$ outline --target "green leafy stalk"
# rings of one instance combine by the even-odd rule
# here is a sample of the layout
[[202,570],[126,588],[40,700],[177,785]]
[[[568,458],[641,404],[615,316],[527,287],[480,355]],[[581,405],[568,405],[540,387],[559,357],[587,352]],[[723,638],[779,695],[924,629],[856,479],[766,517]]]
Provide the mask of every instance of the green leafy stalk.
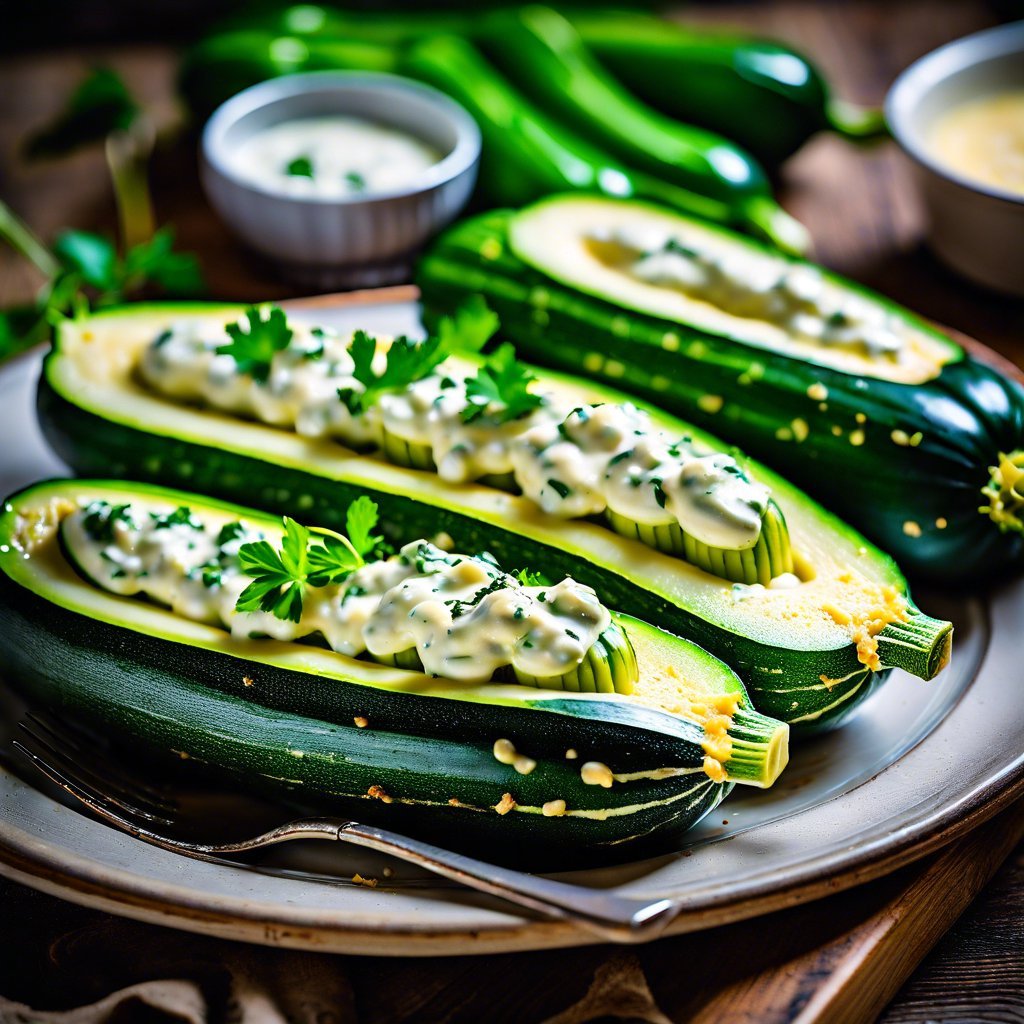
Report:
[[100,67],[95,69],[81,82],[58,117],[28,140],[25,151],[29,159],[54,158],[66,155],[84,146],[102,142],[112,179],[123,245],[127,250],[146,241],[154,234],[155,224],[147,177],[147,166],[155,141],[155,132],[150,120],[131,95],[121,78],[112,69]]
[[84,313],[91,303],[98,307],[119,304],[153,283],[169,295],[182,297],[200,294],[205,288],[195,255],[173,251],[174,232],[170,227],[161,228],[147,241],[129,249],[120,258],[114,244],[103,236],[81,231],[65,231],[59,235],[51,252],[5,203],[0,202],[0,238],[44,273],[48,279],[33,303],[0,312],[0,360],[45,340],[53,321],[60,316]]
[[49,278],[57,273],[59,266],[55,258],[27,226],[4,202],[0,199],[0,239],[4,240],[17,252],[36,266],[39,271]]

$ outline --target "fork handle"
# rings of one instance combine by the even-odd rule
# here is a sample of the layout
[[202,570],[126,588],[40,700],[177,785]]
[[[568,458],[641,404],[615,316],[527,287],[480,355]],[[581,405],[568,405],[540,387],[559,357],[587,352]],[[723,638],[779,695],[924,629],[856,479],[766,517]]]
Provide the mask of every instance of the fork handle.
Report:
[[678,913],[679,903],[669,899],[646,901],[628,898],[604,891],[558,881],[482,861],[376,827],[348,821],[338,827],[337,839],[389,854],[465,885],[550,917],[575,923],[610,941],[625,943],[647,940],[661,933]]

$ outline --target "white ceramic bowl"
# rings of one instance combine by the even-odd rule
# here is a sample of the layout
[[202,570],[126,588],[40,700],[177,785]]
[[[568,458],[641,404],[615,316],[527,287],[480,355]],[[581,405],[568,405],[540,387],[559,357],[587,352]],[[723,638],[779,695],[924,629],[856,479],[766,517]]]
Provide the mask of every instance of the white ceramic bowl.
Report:
[[979,32],[947,44],[918,60],[900,75],[887,96],[885,111],[892,133],[914,162],[929,222],[929,243],[939,257],[960,273],[978,283],[1012,295],[1024,296],[1024,197],[967,178],[941,163],[929,149],[929,136],[937,117],[954,105],[1000,91],[1024,89],[1024,21]]
[[[282,274],[306,286],[321,288],[365,286],[392,283],[408,275],[411,258],[428,239],[456,217],[467,202],[476,180],[481,136],[473,119],[460,105],[438,91],[414,81],[387,74],[356,72],[318,72],[274,78],[245,90],[218,107],[203,131],[201,176],[208,199],[228,226],[242,241],[280,266]],[[286,195],[239,179],[230,153],[255,132],[287,120],[334,114],[356,116],[410,133],[443,153],[442,159],[407,186],[393,192],[331,198]]]

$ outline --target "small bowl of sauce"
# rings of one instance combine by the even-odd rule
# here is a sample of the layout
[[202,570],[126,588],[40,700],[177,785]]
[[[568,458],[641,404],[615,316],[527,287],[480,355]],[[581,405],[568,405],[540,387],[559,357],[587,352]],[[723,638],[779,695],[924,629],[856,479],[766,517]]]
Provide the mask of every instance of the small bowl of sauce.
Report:
[[1011,295],[1024,296],[1024,21],[980,32],[955,41],[921,58],[900,75],[886,99],[886,114],[894,136],[914,161],[928,217],[930,245],[943,261],[973,281]]
[[324,72],[280,77],[244,90],[216,110],[205,127],[202,140],[202,180],[209,200],[226,224],[244,243],[278,265],[283,275],[304,286],[320,288],[374,286],[407,279],[412,258],[428,239],[456,217],[467,202],[475,182],[480,151],[480,134],[474,121],[460,105],[430,87],[393,75],[357,72]]

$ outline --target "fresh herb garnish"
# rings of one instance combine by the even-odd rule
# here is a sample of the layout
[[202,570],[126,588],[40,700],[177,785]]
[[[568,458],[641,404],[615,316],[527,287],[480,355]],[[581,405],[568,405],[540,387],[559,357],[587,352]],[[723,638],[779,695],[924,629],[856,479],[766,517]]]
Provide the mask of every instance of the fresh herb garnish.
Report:
[[354,171],[349,171],[344,176],[344,181],[350,186],[353,191],[360,192],[365,191],[366,187],[366,182],[364,176],[358,172]]
[[217,348],[217,353],[229,355],[233,358],[240,372],[249,374],[260,383],[266,383],[270,373],[272,359],[276,353],[287,348],[291,340],[293,333],[287,322],[284,311],[277,307],[266,309],[266,317],[259,307],[253,306],[246,310],[247,325],[227,324],[226,331],[232,341]]
[[666,253],[672,253],[680,255],[690,259],[694,259],[698,257],[698,251],[686,245],[673,238],[671,238],[666,241],[662,251]]
[[512,421],[543,404],[543,397],[529,391],[529,385],[537,379],[530,371],[516,360],[515,351],[511,344],[505,343],[499,347],[475,375],[466,379],[466,394],[468,403],[461,413],[462,422],[471,422],[486,413],[500,422]]
[[526,568],[522,568],[512,573],[521,585],[531,587],[550,585],[550,580],[546,575],[538,571],[533,571]]
[[191,509],[186,506],[180,506],[170,513],[163,514],[159,513],[149,513],[154,530],[165,529],[178,525],[187,526],[195,530],[204,530],[204,524],[194,517]]
[[363,387],[362,391],[348,388],[338,389],[339,396],[353,415],[363,412],[372,406],[382,393],[404,389],[428,376],[441,362],[457,352],[478,353],[498,328],[497,318],[480,297],[476,296],[458,310],[453,317],[445,317],[439,322],[437,332],[421,342],[400,335],[389,346],[383,371],[378,376],[372,366],[377,349],[377,340],[364,331],[355,332],[349,351],[354,364],[352,375]]
[[136,528],[130,504],[112,505],[104,500],[98,500],[91,503],[86,507],[83,519],[83,527],[87,534],[95,541],[109,543],[114,540],[114,528],[116,523],[121,522],[129,528]]
[[216,546],[222,547],[246,534],[246,528],[241,521],[235,521],[224,524],[219,531],[216,540]]
[[25,145],[25,154],[31,159],[64,155],[83,145],[102,140],[111,133],[130,129],[140,114],[140,108],[131,96],[120,77],[112,69],[100,67],[95,69],[84,79],[71,96],[65,109],[47,126],[34,134]]
[[[235,609],[241,612],[270,612],[280,619],[298,623],[301,618],[305,587],[320,587],[340,582],[365,563],[367,557],[377,549],[383,539],[371,533],[378,523],[377,506],[364,495],[349,506],[345,517],[350,537],[324,529],[310,530],[287,517],[283,518],[285,532],[278,550],[266,539],[244,544],[239,549],[240,569],[254,578],[239,596]],[[313,533],[322,536],[314,541]]]
[[383,537],[372,533],[379,521],[378,505],[366,496],[362,495],[350,504],[346,513],[346,528],[349,540],[357,552],[365,558],[374,552],[383,543]]
[[286,174],[290,176],[314,178],[312,160],[307,156],[299,156],[290,161],[286,166]]

